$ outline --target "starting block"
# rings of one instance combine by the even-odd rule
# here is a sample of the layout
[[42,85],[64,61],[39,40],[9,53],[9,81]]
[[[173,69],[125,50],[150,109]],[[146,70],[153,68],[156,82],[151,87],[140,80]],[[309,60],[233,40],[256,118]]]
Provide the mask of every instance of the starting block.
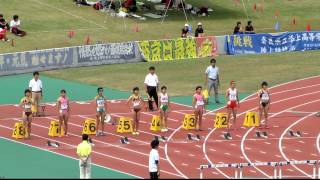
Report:
[[267,132],[263,132],[257,131],[256,134],[257,139],[258,138],[262,138],[260,137],[264,138],[268,138],[268,136]]
[[230,133],[228,132],[226,133],[225,133],[222,135],[224,139],[228,140],[232,140],[232,137]]
[[155,140],[161,141],[162,142],[166,142],[166,140],[165,136],[155,136],[154,139]]
[[200,141],[201,140],[201,136],[197,134],[198,135],[194,136],[190,133],[187,134],[187,139],[191,141],[192,140]]
[[47,144],[49,147],[55,147],[57,148],[61,145],[57,142],[52,142],[49,140],[48,139]]
[[123,144],[130,144],[129,139],[127,137],[123,137],[121,138],[120,139],[120,143]]
[[302,135],[303,134],[299,131],[293,132],[295,131],[290,130],[289,133],[290,136],[295,137],[301,137]]
[[314,116],[319,117],[320,117],[320,112],[317,112],[319,113],[315,113],[317,114]]
[[13,132],[12,135],[13,138],[20,139],[25,138],[25,130],[24,126],[22,122],[16,122],[14,126]]

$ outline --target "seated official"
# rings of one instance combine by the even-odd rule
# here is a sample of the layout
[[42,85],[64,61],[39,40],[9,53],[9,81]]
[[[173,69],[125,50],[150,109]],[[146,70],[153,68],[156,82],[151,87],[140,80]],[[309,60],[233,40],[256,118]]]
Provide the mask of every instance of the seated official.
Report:
[[26,32],[22,30],[21,31],[20,25],[21,23],[18,15],[14,15],[13,18],[13,19],[10,23],[10,30],[14,35],[22,37],[26,35]]

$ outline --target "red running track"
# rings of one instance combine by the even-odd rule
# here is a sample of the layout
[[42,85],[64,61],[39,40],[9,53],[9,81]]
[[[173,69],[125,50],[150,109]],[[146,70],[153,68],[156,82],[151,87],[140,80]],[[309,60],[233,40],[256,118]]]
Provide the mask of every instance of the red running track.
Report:
[[[161,178],[199,178],[199,165],[204,164],[255,162],[319,159],[320,151],[319,143],[320,135],[320,121],[314,115],[320,105],[320,83],[318,84],[320,77],[313,77],[291,82],[271,88],[272,98],[270,113],[270,120],[271,128],[267,130],[270,138],[264,139],[258,139],[254,137],[255,128],[240,128],[246,111],[257,111],[258,104],[256,94],[242,101],[238,114],[237,130],[232,131],[233,140],[224,140],[221,136],[224,129],[213,129],[214,112],[207,112],[203,125],[209,129],[199,133],[181,129],[181,124],[185,113],[190,113],[192,108],[177,104],[173,104],[173,110],[169,116],[169,123],[170,131],[166,133],[154,133],[149,130],[152,115],[157,113],[143,112],[141,123],[141,132],[139,136],[134,136],[127,134],[131,142],[129,145],[121,145],[119,139],[124,135],[115,133],[117,127],[110,125],[106,127],[108,134],[104,137],[92,137],[95,144],[93,155],[93,163],[104,167],[113,169],[142,178],[148,178],[148,156],[150,149],[150,142],[154,136],[161,134],[170,139],[161,145],[159,151],[161,159]],[[74,102],[72,106],[72,116],[69,127],[69,137],[61,138],[52,138],[47,135],[50,122],[57,115],[54,107],[49,105],[46,110],[48,117],[34,118],[32,129],[32,140],[16,140],[11,138],[12,128],[15,122],[20,120],[21,111],[17,106],[11,105],[0,106],[0,136],[67,156],[76,158],[75,149],[80,140],[83,122],[88,117],[94,118],[95,109],[92,104],[81,104]],[[287,177],[311,177],[312,170],[310,166],[300,165],[296,166],[287,166],[283,168],[283,175]],[[255,177],[270,178],[273,173],[272,167],[252,167],[244,169],[244,177]],[[129,110],[123,101],[110,101],[109,106],[113,119],[122,116],[130,116]],[[204,178],[232,178],[235,170],[229,169],[208,169],[204,171]],[[186,136],[189,132],[203,136],[200,142],[186,140]],[[304,134],[299,139],[288,136],[288,130],[301,130]],[[62,145],[58,148],[49,148],[44,144],[48,140],[58,141]],[[220,109],[216,112],[225,112],[225,109]]]

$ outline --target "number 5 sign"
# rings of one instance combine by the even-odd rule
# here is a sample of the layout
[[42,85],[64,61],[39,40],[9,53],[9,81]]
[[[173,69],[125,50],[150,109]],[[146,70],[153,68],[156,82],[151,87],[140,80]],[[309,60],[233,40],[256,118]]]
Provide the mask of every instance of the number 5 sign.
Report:
[[83,131],[82,134],[86,134],[91,135],[96,134],[96,120],[92,119],[86,119],[83,127]]
[[119,121],[119,123],[117,129],[117,133],[129,133],[133,132],[132,124],[132,120],[128,118],[124,117],[121,117]]

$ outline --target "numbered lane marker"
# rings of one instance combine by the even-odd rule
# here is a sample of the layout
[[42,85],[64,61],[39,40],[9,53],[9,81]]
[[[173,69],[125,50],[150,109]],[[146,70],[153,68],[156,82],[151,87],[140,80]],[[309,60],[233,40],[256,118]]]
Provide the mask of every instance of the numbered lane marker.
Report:
[[93,119],[87,118],[89,119],[86,119],[84,124],[82,134],[85,134],[92,135],[96,134],[96,121],[97,120]]
[[58,120],[54,120],[52,121],[51,121],[49,129],[48,135],[52,137],[56,137],[62,135],[64,135],[64,130],[62,126],[61,130],[61,134],[59,131],[59,122]]
[[258,113],[254,112],[247,112],[245,116],[245,118],[243,124],[244,127],[255,127],[259,126],[259,118]]
[[25,130],[24,126],[22,122],[16,122],[14,126],[13,133],[12,132],[12,137],[17,139],[21,139],[25,137]]
[[196,128],[195,115],[193,114],[185,114],[185,116],[183,122],[183,129],[187,130],[194,129]]
[[214,124],[214,128],[227,128],[228,126],[227,117],[227,113],[218,113],[217,112],[216,117]]
[[161,123],[160,116],[158,116],[154,115],[151,122],[150,130],[151,130],[156,132],[161,131]]
[[117,128],[117,133],[131,133],[133,132],[132,121],[130,118],[125,117],[121,117],[119,120],[119,122]]

